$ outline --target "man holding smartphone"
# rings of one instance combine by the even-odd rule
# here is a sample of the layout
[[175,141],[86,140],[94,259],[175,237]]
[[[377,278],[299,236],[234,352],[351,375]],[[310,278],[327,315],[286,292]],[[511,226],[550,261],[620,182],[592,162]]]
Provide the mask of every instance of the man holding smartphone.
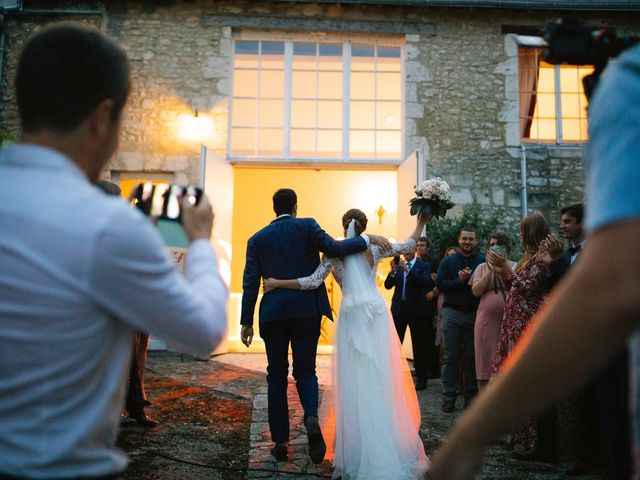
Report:
[[185,351],[203,355],[212,351],[225,335],[227,290],[219,274],[217,260],[209,241],[214,215],[205,196],[197,207],[182,202],[183,224],[190,243],[185,278],[174,267],[154,226],[142,214],[119,199],[106,196],[93,184],[117,148],[122,125],[122,112],[130,89],[129,70],[125,52],[98,30],[68,23],[45,27],[28,40],[19,59],[16,86],[21,128],[18,143],[4,146],[0,152],[0,357],[0,478],[115,479],[126,470],[127,458],[115,445],[121,412],[134,329],[151,333]]

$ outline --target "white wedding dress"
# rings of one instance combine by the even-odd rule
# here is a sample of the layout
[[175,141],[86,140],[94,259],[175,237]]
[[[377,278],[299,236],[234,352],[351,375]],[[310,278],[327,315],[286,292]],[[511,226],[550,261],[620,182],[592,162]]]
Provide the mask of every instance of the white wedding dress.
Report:
[[[343,295],[335,338],[332,407],[334,414],[328,420],[335,418],[335,440],[333,458],[334,472],[332,478],[347,480],[410,480],[421,478],[429,463],[419,434],[420,422],[420,411],[414,386],[407,363],[401,352],[401,346],[389,311],[376,286],[375,274],[379,260],[415,249],[415,241],[411,239],[402,244],[394,244],[391,252],[383,254],[377,246],[370,247],[375,265],[370,266],[364,253],[347,256],[343,260],[325,257],[314,274],[298,280],[302,289],[316,289],[331,271],[341,286]],[[328,442],[330,459],[332,428],[326,427],[328,418],[323,418],[322,411],[327,412],[326,395],[321,412],[321,419]],[[353,236],[353,225],[349,225],[348,236]]]

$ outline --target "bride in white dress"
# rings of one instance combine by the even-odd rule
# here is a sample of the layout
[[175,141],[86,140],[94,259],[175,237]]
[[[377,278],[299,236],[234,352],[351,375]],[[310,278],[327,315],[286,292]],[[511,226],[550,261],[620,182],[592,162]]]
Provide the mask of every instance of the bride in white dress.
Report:
[[[374,281],[379,260],[415,250],[416,242],[427,220],[419,218],[416,230],[404,243],[394,244],[391,251],[382,251],[373,244],[367,251],[342,258],[324,258],[316,271],[311,276],[293,280],[265,279],[265,292],[274,288],[314,289],[318,287],[331,271],[341,287],[343,295],[335,336],[332,407],[335,412],[335,439],[333,463],[333,478],[347,480],[411,480],[423,477],[429,463],[419,434],[420,422],[420,410],[414,386],[407,363],[401,352],[401,347],[390,312]],[[360,210],[351,209],[342,217],[347,238],[362,233],[366,227],[367,218]]]

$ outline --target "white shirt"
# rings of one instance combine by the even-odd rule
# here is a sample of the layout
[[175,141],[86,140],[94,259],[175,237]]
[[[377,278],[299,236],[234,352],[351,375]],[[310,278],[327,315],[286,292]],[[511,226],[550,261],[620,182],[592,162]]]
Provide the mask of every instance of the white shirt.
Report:
[[403,283],[402,294],[401,298],[403,301],[406,300],[406,279],[409,273],[415,262],[415,256],[411,261],[407,262],[407,269],[404,273],[404,278]]
[[225,335],[227,290],[219,274],[216,256],[206,239],[191,243],[186,262],[186,280],[178,273],[153,225],[142,214],[90,184],[80,169],[65,156],[43,147],[13,144],[0,150],[0,473],[35,478],[59,478],[107,475],[125,470],[127,457],[115,447],[134,329],[149,332],[183,350],[201,355],[209,353]]

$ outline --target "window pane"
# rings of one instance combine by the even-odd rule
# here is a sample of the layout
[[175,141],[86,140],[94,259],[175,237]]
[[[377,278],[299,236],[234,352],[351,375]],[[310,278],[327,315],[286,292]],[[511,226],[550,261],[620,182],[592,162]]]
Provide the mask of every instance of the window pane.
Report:
[[376,131],[376,158],[393,159],[400,159],[401,153],[401,131]]
[[261,68],[271,68],[284,69],[284,42],[261,42],[261,55],[260,64]]
[[260,97],[268,97],[283,98],[284,94],[284,72],[280,71],[263,71],[260,72]]
[[258,154],[262,156],[282,156],[282,129],[259,129],[258,148]]
[[318,157],[334,158],[338,158],[342,156],[342,130],[320,130],[318,133]]
[[377,77],[377,100],[401,100],[401,80],[400,73],[379,73]]
[[371,71],[375,70],[374,45],[353,44],[352,47],[351,70],[361,70]]
[[575,94],[569,94],[561,93],[561,102],[562,118],[578,118],[582,116],[580,101],[579,95]]
[[577,141],[581,140],[581,123],[579,119],[563,119],[562,124],[562,131],[563,141]]
[[316,72],[293,71],[292,74],[292,98],[316,98],[317,91],[316,88]]
[[258,74],[257,70],[234,70],[233,87],[233,93],[234,97],[257,97],[258,93]]
[[538,94],[537,99],[536,111],[534,113],[534,117],[547,118],[555,118],[555,94],[543,93],[545,94]]
[[343,87],[342,82],[342,72],[318,72],[318,97],[321,98],[338,99],[342,98]]
[[532,123],[531,132],[531,139],[543,140],[547,140],[556,141],[556,119],[535,119]]
[[256,126],[256,113],[257,101],[254,99],[234,99],[232,107],[232,126]]
[[351,83],[350,81],[351,99],[375,99],[375,74],[372,72],[352,72],[350,77]]
[[565,67],[561,66],[560,71],[560,81],[561,91],[564,93],[576,93],[580,91],[579,84],[580,84],[580,80],[578,76],[578,69],[575,67]]
[[351,131],[349,136],[350,140],[350,157],[355,158],[374,158],[375,154],[375,131]]
[[302,127],[315,128],[316,124],[316,100],[292,100],[291,105],[291,127]]
[[375,103],[373,102],[352,101],[350,104],[350,129],[371,129],[375,128]]
[[401,72],[401,65],[400,61],[401,57],[401,50],[400,46],[387,46],[379,45],[377,48],[377,69],[380,71],[394,71]]
[[234,63],[236,68],[241,67],[250,67],[257,68],[258,42],[256,41],[235,41],[235,59]]
[[538,83],[537,89],[539,93],[540,92],[552,93],[555,92],[555,75],[553,66],[545,67],[541,66],[539,70]]
[[284,102],[281,100],[260,100],[259,117],[259,127],[282,127],[284,122]]
[[342,101],[318,101],[318,128],[327,128],[342,129]]
[[294,53],[292,67],[295,70],[316,70],[316,50],[317,44],[313,43],[306,43],[296,42],[293,46]]
[[329,70],[342,71],[343,67],[342,50],[342,44],[326,44],[320,43],[319,48],[318,68],[321,70]]
[[290,155],[297,157],[311,157],[315,156],[315,150],[316,130],[310,130],[292,129],[290,135]]
[[377,106],[376,119],[376,129],[393,130],[401,130],[401,102],[379,102]]
[[233,128],[231,134],[231,155],[246,156],[255,154],[255,144],[256,130],[252,128]]

